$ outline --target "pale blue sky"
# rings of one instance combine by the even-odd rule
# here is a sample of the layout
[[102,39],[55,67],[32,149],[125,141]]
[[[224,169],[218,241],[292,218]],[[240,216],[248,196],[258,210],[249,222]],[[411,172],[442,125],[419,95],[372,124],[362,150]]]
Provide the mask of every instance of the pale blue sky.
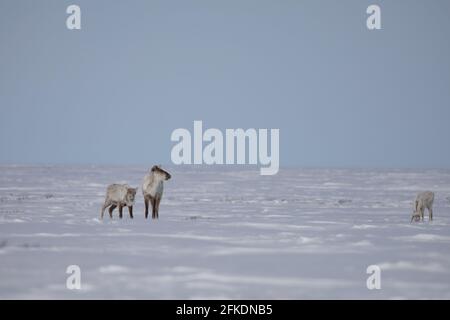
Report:
[[[280,128],[280,165],[305,166],[412,167],[450,167],[450,0],[343,1],[299,0],[270,1],[260,0],[99,1],[0,0],[0,163],[40,163],[135,164],[170,163],[171,133],[175,128],[192,128],[194,120],[202,120],[205,128]],[[367,5],[377,3],[382,9],[382,31],[368,31],[365,25]],[[69,31],[66,27],[66,7],[71,4],[79,4],[82,11],[82,31]]]

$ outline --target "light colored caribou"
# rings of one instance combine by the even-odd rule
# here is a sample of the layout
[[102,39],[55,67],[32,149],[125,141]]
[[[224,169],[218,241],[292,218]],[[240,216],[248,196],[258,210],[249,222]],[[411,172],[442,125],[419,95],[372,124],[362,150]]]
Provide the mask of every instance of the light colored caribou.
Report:
[[163,193],[163,182],[170,179],[171,175],[159,166],[155,165],[151,169],[150,171],[144,178],[142,189],[145,205],[145,218],[149,218],[148,217],[149,202],[152,206],[152,219],[159,219],[159,207],[160,203]]
[[429,221],[433,220],[433,210],[432,208],[434,200],[434,193],[430,191],[420,192],[416,197],[416,199],[414,205],[414,210],[411,219],[411,223],[413,220],[418,221],[421,219],[424,220],[424,213],[425,209],[427,209],[429,214]]
[[133,218],[133,207],[135,200],[135,196],[138,188],[132,188],[125,184],[112,184],[108,186],[105,201],[101,213],[101,219],[103,219],[105,209],[109,206],[109,214],[111,219],[113,210],[117,207],[119,208],[119,217],[122,218],[122,210],[124,206],[127,206],[131,218]]

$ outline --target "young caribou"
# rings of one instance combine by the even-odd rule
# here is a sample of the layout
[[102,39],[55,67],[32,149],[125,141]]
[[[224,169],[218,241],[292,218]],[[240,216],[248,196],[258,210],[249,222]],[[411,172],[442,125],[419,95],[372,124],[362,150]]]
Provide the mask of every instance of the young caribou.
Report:
[[104,210],[109,206],[109,214],[111,219],[113,210],[117,207],[119,208],[119,217],[122,218],[122,210],[124,206],[127,206],[131,218],[133,218],[133,207],[137,190],[137,188],[132,188],[127,185],[117,184],[112,184],[108,186],[107,191],[106,197],[101,213],[101,219],[103,219],[104,214]]
[[434,200],[434,193],[430,191],[426,191],[418,194],[415,201],[414,206],[414,210],[411,219],[411,223],[414,219],[416,221],[420,221],[420,219],[424,220],[424,213],[425,209],[427,209],[429,214],[429,220],[430,222],[433,218],[433,210],[432,208]]

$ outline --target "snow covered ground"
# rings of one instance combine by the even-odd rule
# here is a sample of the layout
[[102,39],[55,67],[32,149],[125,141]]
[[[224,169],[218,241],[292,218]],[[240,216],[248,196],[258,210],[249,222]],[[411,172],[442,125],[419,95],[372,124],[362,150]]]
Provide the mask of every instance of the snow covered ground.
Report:
[[[134,220],[129,219],[126,209],[124,218],[98,220],[107,184],[115,182],[126,182],[139,188],[147,167],[117,167],[1,166],[0,171],[0,298],[123,299],[133,298],[164,299],[207,298],[266,299],[353,298],[360,299],[441,298],[450,299],[450,170],[357,170],[325,169],[282,169],[276,176],[260,176],[258,168],[236,169],[177,167],[167,168],[174,178],[166,183],[159,221],[145,220],[143,214],[143,197],[139,189]],[[435,190],[435,221],[409,224],[413,201],[417,191]],[[381,290],[368,290],[366,286],[366,267],[373,264],[381,266]],[[80,266],[82,290],[66,289],[66,267],[73,264]]]

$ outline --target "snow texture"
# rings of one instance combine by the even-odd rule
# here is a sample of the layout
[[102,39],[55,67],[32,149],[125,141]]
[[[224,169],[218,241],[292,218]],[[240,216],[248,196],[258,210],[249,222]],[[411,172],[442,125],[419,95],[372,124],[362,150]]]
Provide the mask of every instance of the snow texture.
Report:
[[[281,169],[276,176],[260,176],[258,168],[212,167],[207,168],[185,167],[167,168],[173,178],[166,183],[158,221],[145,220],[141,184],[148,167],[65,166],[1,166],[0,171],[0,299],[54,298],[59,299],[343,299],[395,299],[450,298],[450,170],[438,170],[288,169]],[[133,221],[124,209],[124,219],[119,220],[117,210],[112,221],[106,213],[104,221],[99,219],[107,185],[113,183],[127,183],[138,188]],[[435,191],[434,221],[428,222],[428,212],[425,222],[409,223],[416,194],[424,190]],[[66,267],[77,264],[81,269],[81,290],[66,289]],[[369,265],[378,265],[381,269],[381,290],[368,290],[366,269]]]

